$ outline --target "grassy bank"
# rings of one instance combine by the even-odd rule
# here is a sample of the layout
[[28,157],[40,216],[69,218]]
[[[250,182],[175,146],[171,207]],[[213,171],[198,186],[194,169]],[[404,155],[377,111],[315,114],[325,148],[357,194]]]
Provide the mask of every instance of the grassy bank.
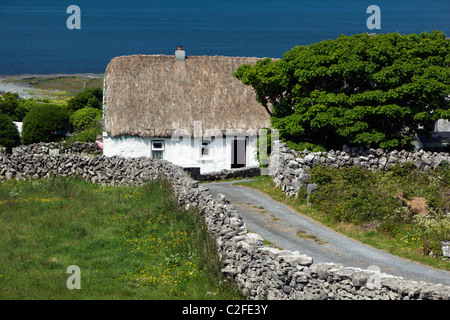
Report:
[[[140,187],[104,187],[79,180],[59,178],[28,181],[8,181],[0,184],[0,299],[234,299],[242,297],[230,282],[223,279],[214,241],[208,233],[200,215],[194,211],[186,212],[178,209],[176,200],[172,195],[168,183],[162,180]],[[81,271],[81,289],[68,290],[66,283],[68,278],[67,269],[70,265],[77,265]]]
[[311,171],[313,182],[319,183],[319,188],[307,205],[305,192],[300,192],[298,197],[287,197],[273,182],[269,176],[262,176],[253,181],[236,183],[262,191],[278,201],[288,205],[300,213],[306,215],[339,232],[372,246],[405,258],[445,270],[450,270],[450,260],[442,255],[440,240],[448,240],[450,236],[450,216],[449,212],[450,186],[450,166],[425,173],[420,173],[410,167],[397,167],[386,173],[375,173],[359,168],[338,169],[318,167]]

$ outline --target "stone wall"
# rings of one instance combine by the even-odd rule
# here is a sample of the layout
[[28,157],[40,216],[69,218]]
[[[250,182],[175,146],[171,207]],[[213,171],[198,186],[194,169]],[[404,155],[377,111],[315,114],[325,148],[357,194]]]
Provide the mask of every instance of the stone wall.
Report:
[[233,205],[224,195],[213,197],[206,184],[201,185],[190,177],[182,168],[163,160],[144,158],[128,158],[99,156],[90,157],[71,154],[56,156],[45,154],[40,155],[17,153],[0,157],[0,180],[11,179],[23,179],[45,177],[53,175],[68,176],[77,176],[92,182],[108,185],[130,184],[139,185],[163,175],[171,181],[180,206],[185,209],[196,208],[201,211],[208,229],[216,239],[218,253],[223,263],[223,272],[233,278],[245,294],[251,299],[321,299],[338,300],[349,299],[353,300],[362,299],[421,299],[450,300],[450,287],[408,280],[391,276],[375,271],[356,269],[334,264],[322,263],[314,263],[311,258],[297,251],[281,250],[263,244],[263,240],[259,235],[248,232],[244,222]]
[[80,142],[76,141],[69,145],[62,142],[39,143],[28,145],[22,145],[13,149],[13,154],[20,155],[32,154],[37,155],[62,155],[67,154],[90,155],[94,156],[103,154],[102,150],[96,143],[92,143]]
[[220,171],[201,174],[197,177],[192,177],[200,181],[212,181],[226,179],[231,179],[246,178],[258,176],[260,175],[260,170],[259,166],[251,166],[253,167],[248,167],[233,169],[228,170],[224,169]]
[[317,186],[310,183],[310,176],[307,172],[307,170],[319,164],[338,168],[348,166],[359,166],[371,170],[386,170],[390,167],[398,163],[403,164],[407,162],[411,163],[419,169],[424,171],[436,168],[446,163],[450,163],[450,154],[442,152],[426,152],[422,150],[416,152],[398,151],[394,150],[389,152],[381,149],[372,149],[366,150],[355,148],[344,147],[343,150],[331,150],[327,152],[310,152],[306,150],[302,152],[297,152],[287,147],[286,144],[279,141],[274,141],[270,158],[269,169],[269,174],[273,179],[276,185],[281,188],[289,196],[295,195],[301,188],[308,188],[311,193]]

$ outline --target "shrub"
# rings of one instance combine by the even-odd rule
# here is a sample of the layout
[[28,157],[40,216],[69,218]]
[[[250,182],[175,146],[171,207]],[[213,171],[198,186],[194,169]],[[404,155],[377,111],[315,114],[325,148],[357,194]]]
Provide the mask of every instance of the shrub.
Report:
[[69,149],[73,147],[74,142],[95,142],[97,137],[97,136],[102,134],[102,130],[100,126],[98,124],[97,126],[91,127],[88,128],[80,132],[78,132],[67,138],[65,140],[63,144],[63,148],[65,149]]
[[102,111],[91,107],[87,107],[78,110],[73,113],[70,118],[71,123],[74,131],[82,131],[90,127],[94,126],[101,121],[102,115]]
[[13,148],[19,145],[21,141],[19,132],[17,127],[9,116],[0,113],[0,145],[6,148],[6,153],[11,153]]
[[25,144],[56,141],[64,137],[69,126],[69,113],[67,108],[58,105],[50,104],[41,104],[31,109],[24,119],[23,126],[22,137]]
[[70,112],[74,112],[80,109],[87,107],[93,108],[101,110],[102,108],[103,94],[103,90],[100,88],[91,89],[85,90],[79,93],[68,101],[68,105]]
[[407,163],[400,164],[398,163],[393,166],[389,167],[389,170],[387,171],[391,172],[392,175],[396,177],[405,177],[409,175],[410,173],[416,169],[415,165],[411,162],[405,162]]
[[76,141],[83,142],[95,142],[97,137],[97,136],[102,134],[101,128],[97,127],[89,127],[83,131],[75,134],[74,136],[74,140]]
[[313,194],[310,200],[312,204],[318,207],[339,221],[361,223],[359,222],[381,221],[387,216],[395,210],[401,208],[401,202],[392,196],[389,188],[383,184],[379,184],[380,174],[358,167],[336,168],[320,166],[316,166],[311,171],[311,181],[320,185],[319,189]]

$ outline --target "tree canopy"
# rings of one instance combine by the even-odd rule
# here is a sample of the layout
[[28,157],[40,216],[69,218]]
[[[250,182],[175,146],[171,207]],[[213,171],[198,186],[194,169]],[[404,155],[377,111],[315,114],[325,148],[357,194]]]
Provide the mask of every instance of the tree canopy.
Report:
[[14,121],[22,121],[25,116],[27,110],[22,106],[21,101],[17,93],[6,92],[3,96],[0,97],[0,113],[8,116]]
[[5,147],[7,153],[11,153],[13,148],[20,145],[21,141],[19,131],[17,127],[9,116],[4,114],[0,114],[0,146]]
[[39,104],[30,110],[25,117],[23,122],[22,137],[24,144],[28,144],[42,142],[47,142],[56,141],[64,137],[69,127],[69,112],[67,108],[59,105],[51,104]]
[[70,117],[70,121],[73,127],[74,131],[82,131],[90,127],[95,127],[102,119],[102,111],[98,109],[90,107],[87,107],[80,109],[73,113]]
[[380,34],[375,36],[364,34],[349,36],[340,36],[336,39],[305,46],[297,46],[284,54],[283,59],[278,60],[266,59],[259,61],[254,66],[246,65],[240,66],[234,75],[244,83],[252,86],[260,103],[264,106],[270,115],[272,126],[280,131],[280,138],[296,149],[322,149],[339,148],[345,145],[372,148],[380,147],[388,149],[397,148],[409,149],[414,135],[426,132],[434,119],[450,119],[450,102],[447,98],[450,94],[450,42],[442,31],[434,31],[429,33],[402,35],[398,33]]
[[96,108],[101,110],[102,108],[103,94],[103,90],[100,88],[95,88],[91,89],[85,90],[78,94],[68,101],[68,106],[70,111],[73,112],[86,107]]

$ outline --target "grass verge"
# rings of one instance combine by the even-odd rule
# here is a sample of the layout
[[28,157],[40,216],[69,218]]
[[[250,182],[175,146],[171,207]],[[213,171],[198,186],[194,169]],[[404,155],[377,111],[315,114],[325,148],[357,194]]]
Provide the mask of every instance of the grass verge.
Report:
[[[227,300],[243,298],[231,282],[222,276],[214,240],[207,231],[200,214],[195,211],[188,212],[177,208],[177,202],[167,181],[159,180],[142,187],[104,187],[81,180],[57,177],[28,181],[8,181],[0,184],[0,299],[101,299],[157,299],[220,299]],[[69,290],[66,283],[69,276],[66,269],[73,264],[80,268],[81,289]]]

